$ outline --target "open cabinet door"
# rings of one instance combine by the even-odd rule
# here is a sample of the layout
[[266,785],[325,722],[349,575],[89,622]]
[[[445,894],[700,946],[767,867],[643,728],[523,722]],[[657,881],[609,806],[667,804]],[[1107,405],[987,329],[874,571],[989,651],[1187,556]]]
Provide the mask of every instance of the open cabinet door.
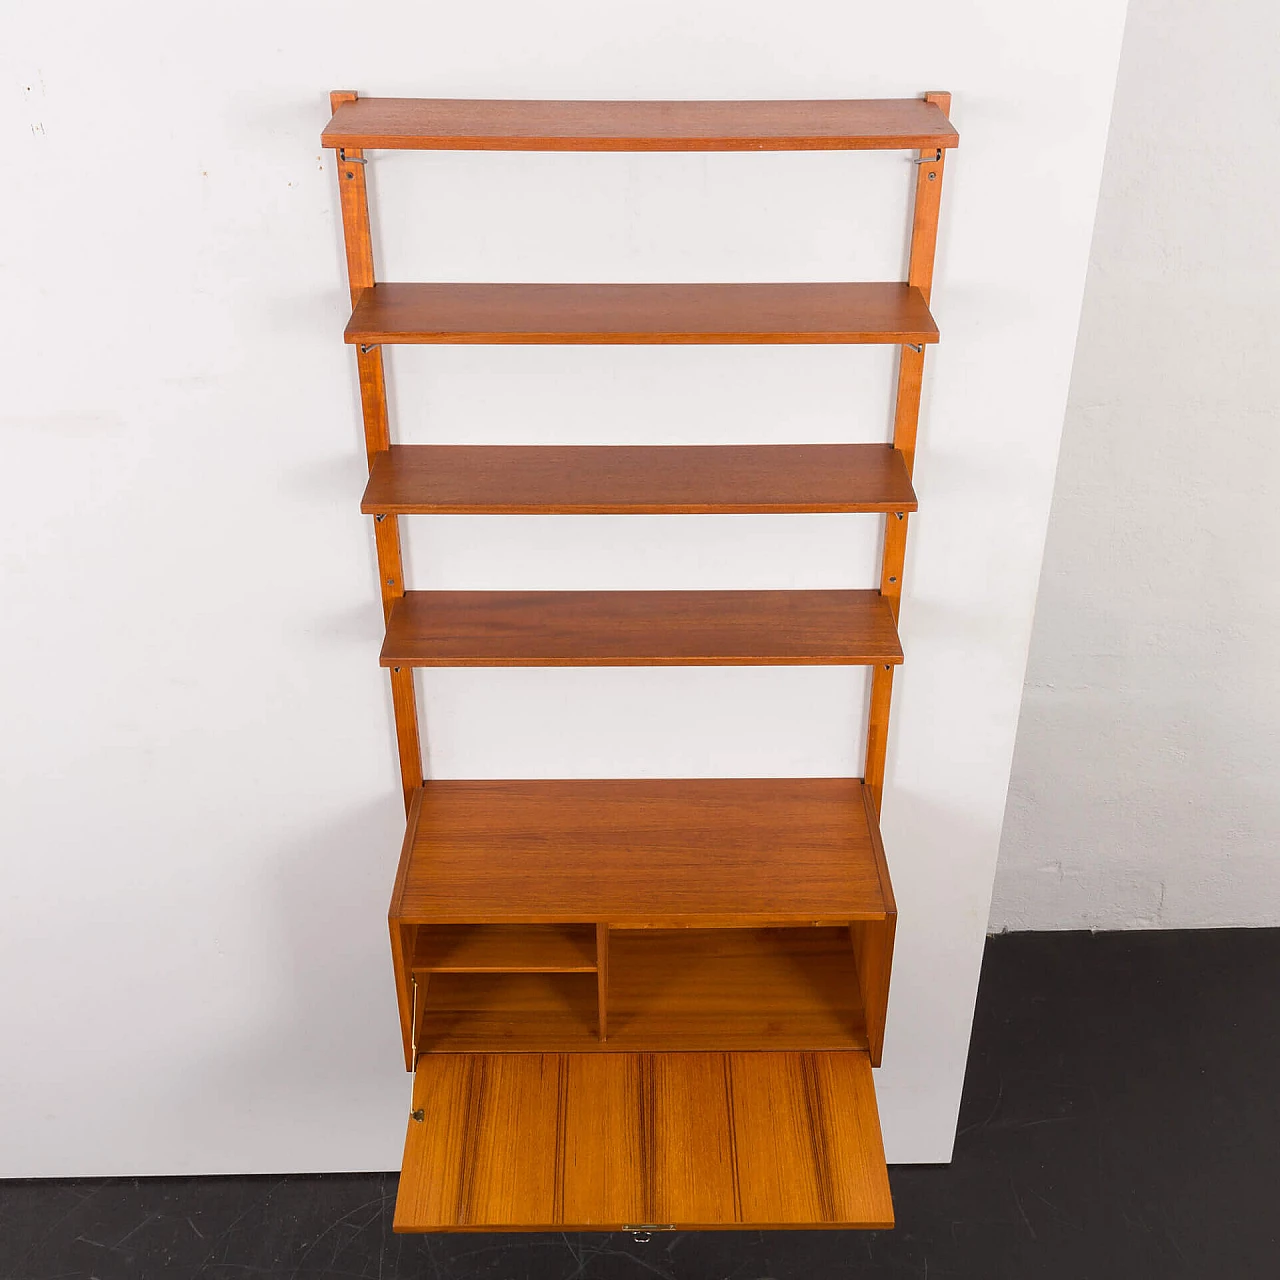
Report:
[[397,1231],[457,1231],[772,1228],[888,1228],[893,1215],[869,1059],[862,1051],[758,1052],[427,1054],[419,1058],[395,1218]]

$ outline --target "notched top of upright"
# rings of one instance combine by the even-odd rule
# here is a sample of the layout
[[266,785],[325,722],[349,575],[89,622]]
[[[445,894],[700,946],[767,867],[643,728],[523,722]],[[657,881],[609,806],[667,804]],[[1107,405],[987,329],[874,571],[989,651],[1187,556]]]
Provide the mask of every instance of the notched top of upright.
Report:
[[735,101],[576,101],[364,98],[340,104],[322,135],[322,146],[367,149],[586,151],[724,151],[869,150],[948,148],[958,145],[959,136],[938,104],[920,99]]

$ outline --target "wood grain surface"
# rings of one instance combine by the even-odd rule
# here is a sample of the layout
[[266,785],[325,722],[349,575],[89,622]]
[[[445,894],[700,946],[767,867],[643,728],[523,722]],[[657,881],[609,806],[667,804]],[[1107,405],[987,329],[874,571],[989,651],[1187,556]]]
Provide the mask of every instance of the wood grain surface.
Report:
[[418,1054],[441,1052],[526,1052],[595,1051],[613,1047],[600,1042],[598,1034],[598,991],[595,973],[432,973],[427,1003],[417,1039]]
[[749,929],[618,929],[611,929],[610,1015],[611,1047],[619,1049],[812,1049],[867,1048],[867,1035],[848,929],[832,927]]
[[936,343],[938,330],[919,290],[905,283],[592,283],[379,283],[361,292],[345,332],[347,343],[460,343],[633,344],[766,343]]
[[849,665],[902,662],[894,620],[878,591],[861,590],[487,592],[483,591],[410,591],[397,601],[389,620],[381,656],[383,666],[538,666]]
[[878,822],[878,809],[873,800],[870,787],[864,783],[863,798],[866,807],[868,828],[886,910],[884,919],[856,921],[849,928],[858,976],[858,983],[864,1007],[870,1057],[873,1067],[881,1066],[897,920],[896,904]]
[[734,446],[534,446],[398,445],[376,457],[360,509],[367,514],[612,514],[868,512],[914,511],[918,504],[900,454],[889,445],[867,443]]
[[412,965],[414,971],[446,972],[596,972],[596,931],[588,924],[480,924],[476,925],[432,925],[418,930]]
[[431,1054],[420,1060],[412,1103],[421,1120],[410,1118],[394,1223],[396,1231],[501,1230],[609,1230],[645,1228],[890,1227],[893,1214],[871,1073],[866,1054],[853,1051],[788,1053]]
[[562,101],[366,98],[337,106],[321,140],[324,147],[412,149],[614,151],[896,149],[955,146],[960,139],[943,112],[922,99],[748,101]]
[[391,910],[392,923],[594,923],[691,926],[839,923],[885,917],[886,905],[861,781],[855,778],[781,779],[442,780],[425,782],[406,841]]
[[597,1036],[595,992],[581,974],[521,973],[433,973],[417,1038],[418,1052],[683,1051],[785,1049],[868,1049],[868,1037],[848,929],[833,927],[771,929],[610,929],[607,1043]]

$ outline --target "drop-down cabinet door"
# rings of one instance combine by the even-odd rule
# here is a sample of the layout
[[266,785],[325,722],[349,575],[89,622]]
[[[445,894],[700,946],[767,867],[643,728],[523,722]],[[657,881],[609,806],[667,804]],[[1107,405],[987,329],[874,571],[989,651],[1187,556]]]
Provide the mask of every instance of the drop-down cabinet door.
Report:
[[418,1062],[395,1219],[397,1231],[779,1228],[890,1228],[893,1215],[869,1059],[864,1051],[752,1052],[424,1054]]

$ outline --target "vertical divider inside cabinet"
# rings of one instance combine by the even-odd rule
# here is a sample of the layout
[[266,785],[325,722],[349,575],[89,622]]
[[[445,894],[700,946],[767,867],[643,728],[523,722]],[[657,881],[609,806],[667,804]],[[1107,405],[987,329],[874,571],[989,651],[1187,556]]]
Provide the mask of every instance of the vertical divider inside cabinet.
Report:
[[597,923],[596,929],[597,992],[598,996],[598,1027],[599,1037],[602,1042],[607,1039],[607,1012],[609,961],[609,925],[602,923]]

